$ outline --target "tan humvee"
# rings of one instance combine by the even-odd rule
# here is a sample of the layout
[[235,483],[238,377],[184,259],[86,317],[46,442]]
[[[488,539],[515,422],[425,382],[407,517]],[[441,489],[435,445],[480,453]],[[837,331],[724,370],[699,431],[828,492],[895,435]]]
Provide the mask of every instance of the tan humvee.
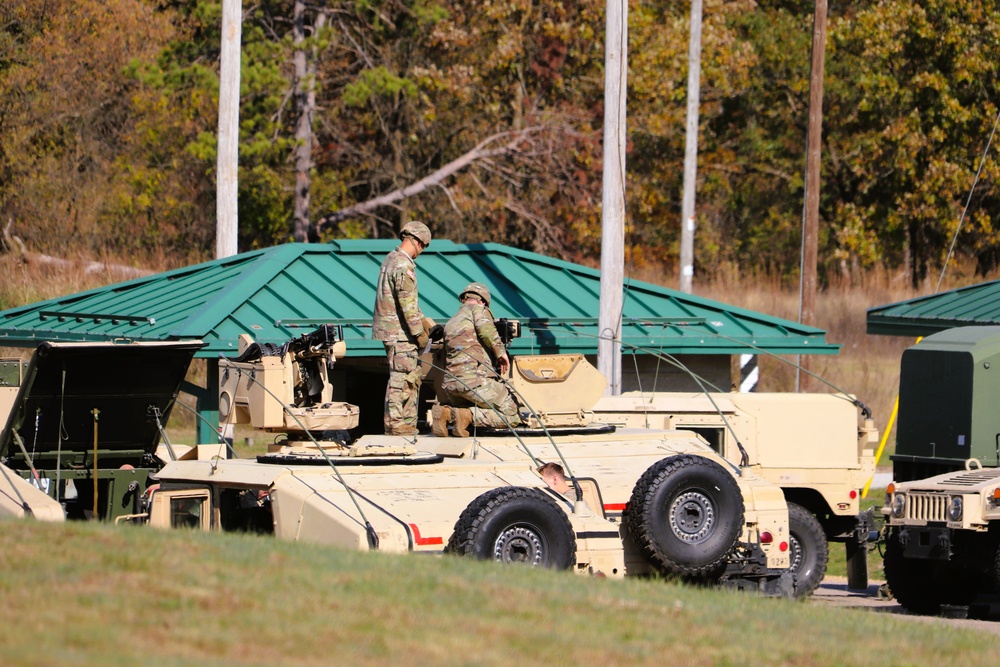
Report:
[[1000,468],[982,468],[974,458],[969,460],[967,469],[918,480],[891,483],[887,489],[885,505],[882,509],[887,528],[893,532],[892,538],[886,540],[884,563],[887,581],[893,596],[911,612],[922,614],[938,614],[944,605],[968,606],[981,594],[996,591],[999,585],[996,526],[1000,520]]
[[692,430],[703,436],[714,450],[732,462],[739,462],[745,454],[752,471],[781,488],[788,502],[792,545],[792,565],[797,589],[815,590],[825,574],[828,557],[828,540],[846,543],[851,588],[867,589],[866,539],[873,529],[871,512],[860,513],[860,491],[875,471],[874,451],[879,435],[870,418],[860,420],[854,397],[838,394],[748,393],[651,393],[629,392],[623,396],[602,396],[594,406],[595,420],[627,427]]
[[[157,474],[161,486],[152,493],[148,522],[155,527],[258,531],[282,539],[327,544],[343,548],[391,552],[442,553],[447,549],[504,562],[519,562],[622,578],[627,571],[617,525],[586,509],[586,502],[575,508],[548,490],[538,476],[521,464],[484,465],[465,461],[442,461],[439,456],[393,463],[390,456],[380,455],[378,464],[356,460],[336,462],[336,471],[325,465],[257,461],[244,459],[172,462]],[[585,495],[596,501],[596,486],[590,481]],[[398,436],[387,436],[383,446],[402,439]]]
[[[617,430],[606,424],[588,425],[568,384],[553,386],[553,374],[597,372],[579,356],[519,358],[517,366],[538,377],[521,388],[543,407],[527,429],[493,433],[494,437],[450,438],[365,435],[353,441],[347,432],[357,424],[356,408],[330,399],[328,369],[342,349],[334,345],[260,350],[249,337],[241,337],[239,359],[220,361],[220,419],[225,423],[248,423],[288,436],[254,463],[219,462],[217,469],[226,475],[190,472],[210,470],[203,463],[171,462],[157,475],[161,488],[152,496],[151,522],[167,526],[166,493],[182,493],[202,485],[203,498],[218,504],[218,525],[225,529],[223,488],[235,474],[242,498],[267,497],[275,535],[337,543],[357,548],[386,543],[392,550],[451,551],[504,560],[505,539],[533,546],[551,539],[532,530],[533,521],[514,521],[483,542],[474,529],[494,507],[520,501],[521,494],[553,499],[575,532],[577,570],[629,575],[663,571],[778,595],[790,594],[787,511],[781,490],[749,470],[736,467],[712,451],[701,438],[687,431]],[[547,489],[535,469],[544,460],[563,461],[581,497],[571,501]],[[329,469],[305,464],[327,462],[334,464]],[[313,503],[307,513],[299,496]],[[378,538],[366,537],[368,523]],[[613,556],[605,539],[613,535]],[[591,393],[598,383],[591,381],[585,384]],[[312,440],[316,432],[324,433],[324,440]],[[630,502],[636,510],[623,512]]]

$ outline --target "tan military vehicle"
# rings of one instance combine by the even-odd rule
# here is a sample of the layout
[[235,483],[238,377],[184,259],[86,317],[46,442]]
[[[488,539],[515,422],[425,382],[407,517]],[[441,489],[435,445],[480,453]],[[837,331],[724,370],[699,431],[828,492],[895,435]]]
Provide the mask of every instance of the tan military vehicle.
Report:
[[595,420],[623,427],[691,430],[704,437],[712,449],[734,463],[746,458],[752,471],[783,489],[788,505],[791,540],[791,566],[799,594],[814,591],[825,575],[828,557],[828,541],[845,542],[851,588],[867,589],[866,541],[873,528],[873,512],[860,512],[860,490],[874,474],[878,433],[870,417],[860,414],[853,397],[841,394],[749,393],[652,393],[630,392],[622,396],[602,396],[593,407]]
[[893,459],[893,482],[888,486],[884,508],[885,528],[884,570],[888,587],[899,603],[915,614],[937,614],[945,607],[989,607],[1000,593],[1000,413],[995,406],[1000,385],[1000,326],[971,326],[937,332],[904,351],[901,359],[899,409],[896,447]]
[[[520,357],[517,364],[543,380],[522,387],[543,409],[526,429],[467,438],[414,437],[367,435],[352,440],[349,432],[358,421],[355,406],[333,400],[329,371],[343,344],[321,342],[267,349],[243,336],[238,359],[220,361],[220,420],[284,434],[256,461],[172,462],[155,475],[161,484],[150,499],[150,522],[159,526],[193,524],[220,529],[249,525],[269,527],[280,537],[328,542],[354,548],[449,552],[503,560],[526,560],[619,576],[664,572],[774,595],[789,595],[787,511],[780,488],[716,455],[697,435],[677,431],[619,430],[606,424],[584,425],[568,385],[553,382],[552,361],[565,365],[566,358]],[[544,460],[562,461],[576,491],[571,499],[547,488],[535,468]],[[563,545],[568,524],[576,551],[568,558],[563,549],[553,555],[551,544]],[[567,361],[573,370],[594,369],[579,357]],[[197,520],[184,517],[185,503],[197,504]],[[263,512],[263,521],[247,518]]]

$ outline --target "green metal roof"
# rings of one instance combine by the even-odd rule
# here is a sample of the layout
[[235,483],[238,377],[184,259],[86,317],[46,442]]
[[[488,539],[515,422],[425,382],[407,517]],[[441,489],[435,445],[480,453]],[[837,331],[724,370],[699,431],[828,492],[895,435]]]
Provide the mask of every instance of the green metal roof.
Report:
[[[399,243],[393,240],[345,240],[322,244],[286,244],[0,312],[0,345],[35,345],[42,341],[109,340],[120,338],[139,340],[201,339],[207,344],[196,356],[205,357],[236,353],[238,334],[249,333],[259,342],[282,343],[325,323],[344,324],[349,356],[382,356],[383,344],[369,338],[375,283],[383,257]],[[421,306],[425,314],[443,323],[458,309],[457,291],[473,280],[485,283],[492,291],[494,316],[521,320],[523,334],[510,345],[513,352],[571,352],[596,353],[600,284],[597,270],[497,244],[459,244],[436,239],[417,259]],[[825,331],[632,280],[624,288],[623,349],[639,348],[670,353],[733,354],[756,348],[777,354],[836,353],[840,346],[825,342]]]
[[993,325],[1000,324],[1000,281],[992,281],[873,308],[867,310],[867,333],[902,336],[925,336],[955,327]]

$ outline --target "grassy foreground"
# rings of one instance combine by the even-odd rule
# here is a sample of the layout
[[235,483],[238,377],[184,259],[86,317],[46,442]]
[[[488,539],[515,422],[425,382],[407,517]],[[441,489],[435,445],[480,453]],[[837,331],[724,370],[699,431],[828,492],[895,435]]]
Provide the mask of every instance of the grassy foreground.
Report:
[[1000,656],[995,635],[800,602],[683,587],[659,581],[597,579],[452,559],[353,553],[253,536],[202,534],[89,524],[50,525],[8,521],[0,523],[0,625],[0,658],[7,667],[27,665],[424,665],[576,664],[587,665],[925,665],[932,664],[994,665]]

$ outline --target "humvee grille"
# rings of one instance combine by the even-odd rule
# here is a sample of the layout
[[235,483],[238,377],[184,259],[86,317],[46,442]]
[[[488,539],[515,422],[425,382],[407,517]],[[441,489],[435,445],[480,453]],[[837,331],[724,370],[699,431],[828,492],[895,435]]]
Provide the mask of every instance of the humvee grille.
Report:
[[943,522],[947,520],[947,509],[949,501],[949,496],[940,494],[924,493],[908,493],[906,513],[908,519],[912,519],[933,522]]

